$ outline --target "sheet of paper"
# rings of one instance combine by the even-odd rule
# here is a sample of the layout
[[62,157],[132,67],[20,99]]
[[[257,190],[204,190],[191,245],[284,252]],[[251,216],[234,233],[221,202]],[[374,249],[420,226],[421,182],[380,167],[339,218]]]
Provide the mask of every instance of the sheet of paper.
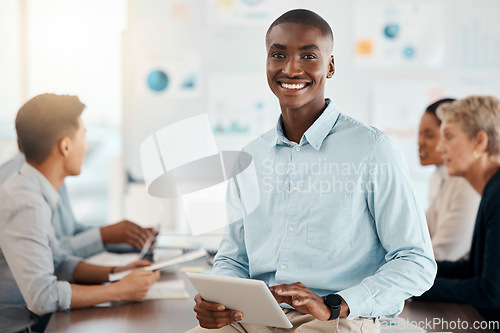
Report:
[[184,281],[179,279],[177,280],[157,281],[148,292],[145,299],[184,299],[189,297],[189,295],[186,291]]
[[154,248],[153,253],[153,260],[154,262],[158,262],[166,260],[170,258],[179,256],[183,254],[183,250],[179,248],[179,249],[162,248],[158,248],[158,245]]
[[101,252],[85,260],[86,262],[97,265],[110,266],[124,266],[137,260],[139,260],[139,253],[121,253]]
[[[189,294],[185,288],[185,284],[183,280],[179,279],[177,280],[157,281],[151,288],[148,292],[146,296],[146,300],[165,299],[184,299],[189,298]],[[109,307],[113,306],[113,302],[107,302],[105,303],[98,304],[94,307]]]
[[[207,252],[203,249],[198,249],[200,250],[195,250],[179,256],[167,259],[163,261],[155,263],[150,266],[144,267],[143,269],[152,271],[157,270],[163,270],[171,267],[176,265],[191,261],[207,256]],[[130,270],[125,271],[118,273],[109,275],[109,281],[117,281],[121,279],[127,275],[132,271]]]
[[161,262],[155,263],[150,266],[145,267],[144,269],[149,270],[161,270],[175,265],[180,264],[198,259],[207,256],[207,252],[203,249],[198,249],[200,250],[195,250],[179,256],[171,258]]

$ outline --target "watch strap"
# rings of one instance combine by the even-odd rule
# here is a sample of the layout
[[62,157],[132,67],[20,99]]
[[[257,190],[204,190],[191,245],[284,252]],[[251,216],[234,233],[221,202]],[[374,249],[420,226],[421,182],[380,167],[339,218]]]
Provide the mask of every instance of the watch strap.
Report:
[[[339,318],[340,313],[341,309],[341,301],[339,296],[337,295],[328,295],[323,297],[325,304],[330,308],[331,312],[330,318],[327,320],[334,320],[338,318]],[[339,305],[337,305],[335,306],[330,304],[327,300],[327,297],[330,296],[330,297],[334,296],[339,298]]]

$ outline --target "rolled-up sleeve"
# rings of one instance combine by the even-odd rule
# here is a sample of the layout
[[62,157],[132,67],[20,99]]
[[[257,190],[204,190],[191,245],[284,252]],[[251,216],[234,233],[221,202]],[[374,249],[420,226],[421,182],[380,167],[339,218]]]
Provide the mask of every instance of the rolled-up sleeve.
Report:
[[[70,283],[74,270],[81,259],[71,256],[61,249],[51,226],[51,212],[49,207],[39,204],[33,203],[28,205],[23,205],[17,209],[10,209],[2,217],[0,224],[0,239],[1,249],[4,256],[26,303],[30,310],[39,315],[70,309],[72,292]],[[63,279],[68,281],[57,280],[56,273],[59,275],[59,279]],[[15,203],[11,200],[14,207]]]

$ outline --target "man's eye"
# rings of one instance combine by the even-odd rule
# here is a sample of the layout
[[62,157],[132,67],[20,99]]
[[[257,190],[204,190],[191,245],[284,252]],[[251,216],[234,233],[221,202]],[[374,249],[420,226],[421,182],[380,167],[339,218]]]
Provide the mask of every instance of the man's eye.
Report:
[[302,57],[305,59],[316,59],[316,56],[313,54],[306,54]]
[[273,53],[271,56],[271,57],[280,59],[286,57],[281,53]]

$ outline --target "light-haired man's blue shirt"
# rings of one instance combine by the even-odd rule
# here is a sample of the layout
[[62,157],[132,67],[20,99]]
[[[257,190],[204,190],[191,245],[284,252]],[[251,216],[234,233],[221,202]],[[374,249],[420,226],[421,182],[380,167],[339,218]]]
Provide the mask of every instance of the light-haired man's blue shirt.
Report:
[[[86,225],[78,222],[74,217],[66,187],[64,184],[59,191],[60,199],[60,203],[54,213],[52,224],[56,236],[60,243],[61,247],[76,256],[86,258],[101,252],[105,250],[100,231],[98,227]],[[9,178],[20,170],[25,161],[24,155],[20,153],[0,167],[0,186]]]
[[0,304],[25,305],[33,312],[40,315],[70,308],[72,290],[68,281],[72,281],[72,275],[81,258],[73,257],[60,247],[51,225],[52,217],[61,199],[51,183],[37,170],[26,162],[18,173],[6,180],[0,189]]
[[[348,319],[359,317],[393,316],[401,312],[405,299],[422,293],[431,287],[436,273],[436,266],[424,215],[413,192],[408,172],[401,156],[389,138],[379,130],[365,125],[341,113],[333,102],[327,99],[327,107],[322,114],[304,134],[299,143],[290,142],[283,133],[281,116],[277,127],[248,144],[243,150],[251,155],[257,171],[260,200],[258,208],[243,219],[229,225],[229,233],[224,237],[214,263],[213,274],[259,279],[270,285],[301,282],[319,295],[338,293],[348,304],[350,311]],[[241,200],[237,197],[229,196],[230,206]],[[245,186],[245,182],[237,184],[240,188]]]

